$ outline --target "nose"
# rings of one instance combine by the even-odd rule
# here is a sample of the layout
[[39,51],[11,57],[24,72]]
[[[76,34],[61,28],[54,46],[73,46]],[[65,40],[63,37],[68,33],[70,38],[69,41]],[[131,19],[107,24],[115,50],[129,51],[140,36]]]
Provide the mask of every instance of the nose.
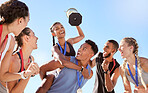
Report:
[[105,47],[102,49],[105,50]]
[[38,40],[38,37],[35,38]]
[[118,51],[121,52],[121,48],[119,46]]

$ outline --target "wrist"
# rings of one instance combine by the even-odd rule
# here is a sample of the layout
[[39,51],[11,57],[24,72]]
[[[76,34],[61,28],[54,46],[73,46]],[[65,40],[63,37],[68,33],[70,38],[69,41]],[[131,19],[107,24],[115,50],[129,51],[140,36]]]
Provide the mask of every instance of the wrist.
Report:
[[26,74],[25,75],[25,71],[22,71],[20,74],[22,79],[27,79],[28,78]]
[[82,72],[84,68],[82,65],[80,72]]
[[105,70],[107,71],[104,71],[104,74],[109,74],[109,70]]

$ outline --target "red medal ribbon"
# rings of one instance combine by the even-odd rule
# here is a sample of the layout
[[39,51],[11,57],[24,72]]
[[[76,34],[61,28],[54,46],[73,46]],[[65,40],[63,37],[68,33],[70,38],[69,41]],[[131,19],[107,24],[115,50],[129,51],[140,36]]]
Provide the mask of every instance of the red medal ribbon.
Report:
[[116,64],[114,58],[113,61],[113,65],[114,63],[113,67],[110,72],[111,73],[114,68]]

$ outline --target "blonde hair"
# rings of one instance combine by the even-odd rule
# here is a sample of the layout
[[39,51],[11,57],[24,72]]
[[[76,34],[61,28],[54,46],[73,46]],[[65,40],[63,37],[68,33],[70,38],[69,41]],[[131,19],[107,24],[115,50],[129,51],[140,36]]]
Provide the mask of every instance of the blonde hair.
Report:
[[[128,42],[128,46],[133,46],[134,48],[133,52],[135,55],[137,59],[137,62],[139,75],[141,78],[141,82],[145,89],[147,89],[147,87],[142,77],[142,75],[140,63],[140,59],[138,55],[138,49],[139,47],[137,42],[134,38],[130,37],[126,37],[121,40],[124,40],[127,44]],[[123,79],[127,78],[126,77],[125,74],[125,70],[127,69],[125,69],[127,62],[127,60],[124,60],[122,67],[122,68],[124,71]]]

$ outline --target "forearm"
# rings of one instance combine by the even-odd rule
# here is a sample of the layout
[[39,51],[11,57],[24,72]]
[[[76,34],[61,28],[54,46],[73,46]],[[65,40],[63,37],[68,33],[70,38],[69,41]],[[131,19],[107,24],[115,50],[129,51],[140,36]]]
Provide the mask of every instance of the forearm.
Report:
[[6,72],[2,74],[1,73],[1,77],[0,80],[4,82],[7,82],[16,80],[21,79],[21,77],[20,73],[14,73]]
[[24,80],[22,78],[10,91],[9,89],[9,93],[24,93],[24,91],[28,82],[30,78],[29,76],[28,78]]
[[79,70],[80,72],[81,68],[81,67],[71,62],[66,60],[67,59],[60,58],[60,63],[65,67],[77,70]]
[[79,27],[81,26],[76,26],[77,29],[80,36],[82,36],[84,39],[85,36],[81,28]]
[[105,86],[108,92],[111,92],[114,88],[115,85],[113,83],[110,77],[110,76],[109,72],[108,74],[105,74]]

